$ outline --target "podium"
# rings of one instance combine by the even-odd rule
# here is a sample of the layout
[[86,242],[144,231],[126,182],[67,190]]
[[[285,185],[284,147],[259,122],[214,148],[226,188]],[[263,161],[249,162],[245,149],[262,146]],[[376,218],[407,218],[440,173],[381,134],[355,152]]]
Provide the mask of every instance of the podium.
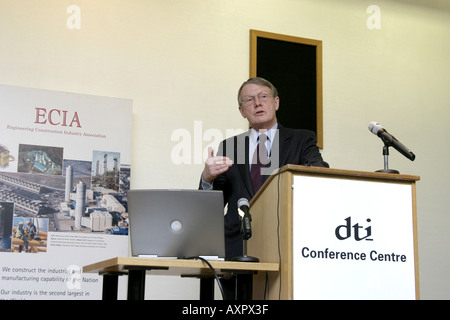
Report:
[[418,258],[416,208],[416,181],[421,179],[417,176],[286,165],[272,174],[250,203],[253,235],[247,244],[248,255],[256,257],[263,263],[279,263],[279,272],[259,273],[254,280],[253,299],[419,299]]

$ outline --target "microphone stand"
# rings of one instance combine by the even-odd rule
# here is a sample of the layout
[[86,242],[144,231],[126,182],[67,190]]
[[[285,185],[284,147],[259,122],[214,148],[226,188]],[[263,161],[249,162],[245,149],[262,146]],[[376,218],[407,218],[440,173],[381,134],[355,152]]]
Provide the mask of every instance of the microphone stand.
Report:
[[399,174],[399,171],[393,169],[389,169],[388,166],[389,147],[390,146],[385,140],[385,144],[383,148],[384,164],[384,169],[375,171],[377,172],[390,173],[395,174]]
[[[241,221],[241,232],[243,235],[243,255],[241,256],[234,257],[231,259],[232,261],[245,262],[259,262],[259,259],[255,257],[249,256],[247,254],[247,240],[251,238],[251,236],[252,236],[250,223],[252,219],[250,213],[245,213],[245,214]],[[244,224],[246,219],[248,219],[248,228],[247,232],[244,232]]]

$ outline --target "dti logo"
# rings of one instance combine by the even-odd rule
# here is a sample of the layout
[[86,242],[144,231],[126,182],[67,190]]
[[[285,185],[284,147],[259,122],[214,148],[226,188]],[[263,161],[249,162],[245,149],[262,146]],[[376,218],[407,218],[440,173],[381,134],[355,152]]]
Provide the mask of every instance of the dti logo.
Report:
[[[369,238],[371,235],[371,226],[366,227],[365,229],[357,223],[352,226],[351,219],[351,217],[345,218],[346,224],[342,225],[340,225],[335,229],[335,233],[336,237],[340,240],[344,240],[350,238],[352,235],[352,228],[353,230],[353,234],[356,241],[366,240],[367,241],[373,241],[373,239]],[[366,232],[364,237],[361,233],[363,231],[360,229],[364,229]],[[372,219],[367,219],[366,221],[370,223]]]

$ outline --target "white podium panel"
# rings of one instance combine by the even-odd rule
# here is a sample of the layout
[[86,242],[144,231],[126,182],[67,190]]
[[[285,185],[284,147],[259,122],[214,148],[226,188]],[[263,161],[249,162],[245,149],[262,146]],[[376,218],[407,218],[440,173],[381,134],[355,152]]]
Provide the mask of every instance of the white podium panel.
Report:
[[411,184],[390,182],[367,181],[295,175],[293,181],[293,299],[416,299],[413,219],[413,192]]

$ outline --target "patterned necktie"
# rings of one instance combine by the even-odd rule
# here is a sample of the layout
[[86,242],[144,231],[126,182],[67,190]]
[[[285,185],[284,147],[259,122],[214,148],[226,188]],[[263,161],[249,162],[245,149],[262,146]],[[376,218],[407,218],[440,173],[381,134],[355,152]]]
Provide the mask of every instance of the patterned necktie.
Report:
[[256,193],[263,184],[263,175],[261,175],[261,169],[269,165],[269,160],[267,154],[268,154],[266,146],[267,135],[262,133],[259,137],[259,142],[253,156],[250,174],[254,191]]

